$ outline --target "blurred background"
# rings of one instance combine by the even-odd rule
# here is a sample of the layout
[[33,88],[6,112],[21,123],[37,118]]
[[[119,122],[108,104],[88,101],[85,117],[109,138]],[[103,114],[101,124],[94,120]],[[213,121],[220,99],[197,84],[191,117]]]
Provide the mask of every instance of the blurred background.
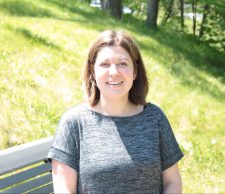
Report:
[[150,89],[148,96],[148,101],[157,104],[164,110],[170,121],[176,137],[185,156],[180,163],[181,174],[183,179],[183,193],[225,193],[225,180],[224,176],[225,168],[225,135],[225,27],[225,0],[141,0],[137,1],[127,0],[94,0],[90,1],[84,0],[0,0],[0,149],[3,149],[53,135],[60,117],[65,110],[83,101],[84,97],[82,86],[82,66],[86,58],[89,46],[100,32],[107,29],[125,30],[134,37],[140,48],[149,77]]

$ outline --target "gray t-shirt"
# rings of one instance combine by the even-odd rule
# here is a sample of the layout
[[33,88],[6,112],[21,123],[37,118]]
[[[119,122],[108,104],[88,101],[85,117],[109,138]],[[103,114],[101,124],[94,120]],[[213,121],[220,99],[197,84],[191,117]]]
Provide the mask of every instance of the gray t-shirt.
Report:
[[57,160],[68,165],[78,172],[78,193],[97,193],[95,194],[112,193],[116,194],[121,193],[162,193],[162,172],[174,164],[181,159],[183,155],[176,140],[169,123],[165,115],[160,108],[153,104],[147,103],[142,112],[136,115],[124,117],[107,116],[93,111],[84,104],[75,107],[65,112],[60,121],[55,135],[53,144],[48,154],[48,158]]

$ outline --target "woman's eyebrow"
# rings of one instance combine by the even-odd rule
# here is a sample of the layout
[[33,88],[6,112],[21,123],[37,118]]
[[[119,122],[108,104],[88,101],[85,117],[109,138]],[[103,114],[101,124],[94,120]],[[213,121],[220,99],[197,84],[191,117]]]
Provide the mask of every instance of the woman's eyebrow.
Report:
[[99,62],[109,62],[111,60],[107,59],[104,59]]
[[121,57],[121,58],[118,59],[121,60],[125,60],[129,61],[129,59],[125,57]]

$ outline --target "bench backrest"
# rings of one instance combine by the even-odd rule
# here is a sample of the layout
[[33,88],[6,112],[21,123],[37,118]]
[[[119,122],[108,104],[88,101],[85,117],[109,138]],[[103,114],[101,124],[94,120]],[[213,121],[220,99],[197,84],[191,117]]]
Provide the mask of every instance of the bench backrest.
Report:
[[52,137],[47,138],[43,139],[37,141],[17,146],[0,151],[0,193],[53,193],[53,188],[51,170],[51,164],[46,158],[47,153],[52,143]]

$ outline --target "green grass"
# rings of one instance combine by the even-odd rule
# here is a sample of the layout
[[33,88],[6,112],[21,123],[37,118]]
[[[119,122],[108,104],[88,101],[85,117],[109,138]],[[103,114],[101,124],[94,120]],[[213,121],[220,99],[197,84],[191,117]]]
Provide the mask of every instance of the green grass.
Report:
[[150,80],[150,90],[148,96],[148,100],[159,105],[167,114],[185,156],[180,163],[180,167],[184,186],[184,193],[223,193],[225,189],[224,173],[225,169],[224,156],[225,138],[225,105],[225,55],[197,42],[187,35],[182,34],[170,29],[161,28],[157,31],[150,31],[145,27],[145,23],[134,18],[124,17],[122,21],[113,20],[109,15],[98,10],[72,0],[41,0],[37,1],[25,0],[0,0],[0,129],[0,149],[2,149],[48,136],[53,134],[60,116],[66,109],[83,101],[83,95],[81,73],[83,64],[90,44],[100,31],[107,29],[122,29],[127,31],[135,37],[141,49]]

